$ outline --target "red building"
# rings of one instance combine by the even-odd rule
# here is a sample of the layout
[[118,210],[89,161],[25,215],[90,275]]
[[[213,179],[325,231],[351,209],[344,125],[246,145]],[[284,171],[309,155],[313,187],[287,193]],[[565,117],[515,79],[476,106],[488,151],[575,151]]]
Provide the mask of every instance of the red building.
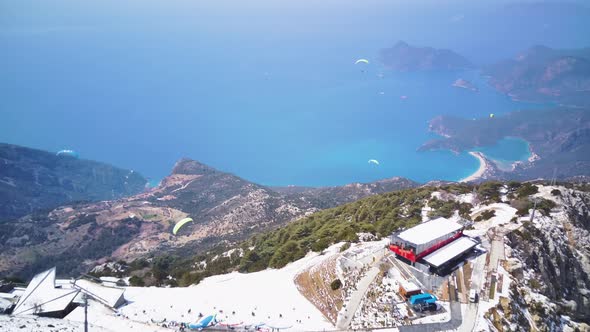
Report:
[[422,223],[414,227],[392,235],[391,238],[390,250],[402,257],[412,262],[415,262],[442,247],[461,237],[464,227],[460,224],[442,217]]

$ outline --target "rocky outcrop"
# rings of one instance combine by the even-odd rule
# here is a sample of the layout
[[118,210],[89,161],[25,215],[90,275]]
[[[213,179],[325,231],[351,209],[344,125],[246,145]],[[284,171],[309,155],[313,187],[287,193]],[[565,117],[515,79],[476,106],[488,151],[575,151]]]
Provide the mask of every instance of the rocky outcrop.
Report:
[[7,144],[0,144],[0,221],[17,218],[41,209],[51,209],[63,204],[78,201],[93,201],[114,199],[139,193],[145,189],[146,179],[136,172],[93,161],[55,155],[54,153]]
[[561,316],[567,316],[578,322],[590,323],[590,251],[590,230],[588,216],[590,212],[590,193],[560,187],[552,198],[557,204],[557,208],[553,210],[549,216],[537,217],[533,223],[528,222],[520,229],[509,234],[508,238],[514,259],[518,260],[523,264],[511,270],[515,283],[511,297],[519,307],[527,308],[535,325],[543,330],[554,330],[562,324]]

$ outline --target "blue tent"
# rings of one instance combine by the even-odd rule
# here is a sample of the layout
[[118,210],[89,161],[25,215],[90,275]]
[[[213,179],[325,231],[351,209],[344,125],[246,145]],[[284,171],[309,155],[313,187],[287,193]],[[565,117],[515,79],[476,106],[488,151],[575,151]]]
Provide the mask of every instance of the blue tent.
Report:
[[436,296],[433,295],[428,293],[422,293],[424,294],[419,294],[411,296],[410,299],[410,304],[413,305],[424,303],[435,303],[437,300]]

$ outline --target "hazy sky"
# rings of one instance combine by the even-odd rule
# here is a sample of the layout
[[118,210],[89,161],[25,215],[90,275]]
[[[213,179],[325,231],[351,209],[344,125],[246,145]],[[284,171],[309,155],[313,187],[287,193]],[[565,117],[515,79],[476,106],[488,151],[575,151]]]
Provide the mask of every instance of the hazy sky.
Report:
[[[79,149],[81,156],[139,170],[148,176],[163,177],[179,157],[190,157],[256,180],[274,172],[278,174],[266,183],[279,183],[274,178],[308,167],[310,175],[316,168],[326,166],[326,177],[335,172],[327,166],[349,173],[329,183],[340,183],[406,174],[411,161],[393,158],[380,168],[393,167],[377,176],[364,169],[367,160],[380,155],[414,155],[413,164],[426,163],[415,153],[426,134],[428,117],[453,113],[472,117],[479,112],[503,113],[513,107],[504,96],[489,95],[481,100],[465,98],[457,103],[448,88],[455,77],[396,77],[389,75],[390,80],[377,80],[379,50],[402,40],[413,45],[452,49],[481,65],[511,57],[536,43],[559,48],[590,47],[590,10],[585,5],[487,0],[483,1],[307,0],[131,0],[36,0],[0,1],[0,141],[55,151],[66,148]],[[370,78],[360,75],[353,61],[361,57],[371,58]],[[409,111],[415,112],[412,125],[398,125]],[[400,106],[398,96],[413,93],[423,98],[412,98]],[[321,166],[309,163],[329,155]],[[306,181],[303,174],[295,184],[319,183]],[[406,138],[400,145],[398,137],[402,131]],[[277,157],[278,149],[288,150]],[[407,137],[416,133],[410,144]],[[457,169],[464,161],[456,161]],[[293,168],[283,172],[287,164]]]
[[[0,4],[0,37],[6,38],[67,31],[88,32],[99,29],[114,29],[133,26],[139,30],[138,34],[145,38],[153,30],[185,25],[187,29],[209,30],[211,34],[237,33],[247,30],[252,31],[262,38],[284,35],[312,35],[325,36],[336,35],[343,25],[358,25],[360,31],[368,31],[371,26],[391,31],[389,40],[375,40],[385,46],[400,39],[416,44],[454,49],[478,61],[489,62],[500,56],[506,56],[529,45],[539,43],[554,47],[579,47],[585,44],[590,46],[590,36],[587,23],[590,19],[590,9],[584,5],[577,5],[573,2],[535,2],[486,0],[482,1],[419,1],[365,0],[361,1],[311,0],[257,0],[249,1],[227,0],[205,1],[200,0],[84,1],[65,0],[48,2],[44,1],[19,0],[10,2],[3,0]],[[367,34],[368,39],[376,37]]]

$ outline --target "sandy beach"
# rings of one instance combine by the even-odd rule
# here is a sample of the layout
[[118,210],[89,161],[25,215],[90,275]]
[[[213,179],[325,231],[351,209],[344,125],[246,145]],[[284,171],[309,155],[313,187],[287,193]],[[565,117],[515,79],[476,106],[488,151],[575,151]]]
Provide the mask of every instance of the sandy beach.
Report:
[[482,177],[484,174],[488,166],[486,161],[481,152],[478,152],[472,151],[468,153],[470,154],[478,159],[480,164],[478,169],[472,174],[460,180],[459,182],[467,182],[474,181]]

